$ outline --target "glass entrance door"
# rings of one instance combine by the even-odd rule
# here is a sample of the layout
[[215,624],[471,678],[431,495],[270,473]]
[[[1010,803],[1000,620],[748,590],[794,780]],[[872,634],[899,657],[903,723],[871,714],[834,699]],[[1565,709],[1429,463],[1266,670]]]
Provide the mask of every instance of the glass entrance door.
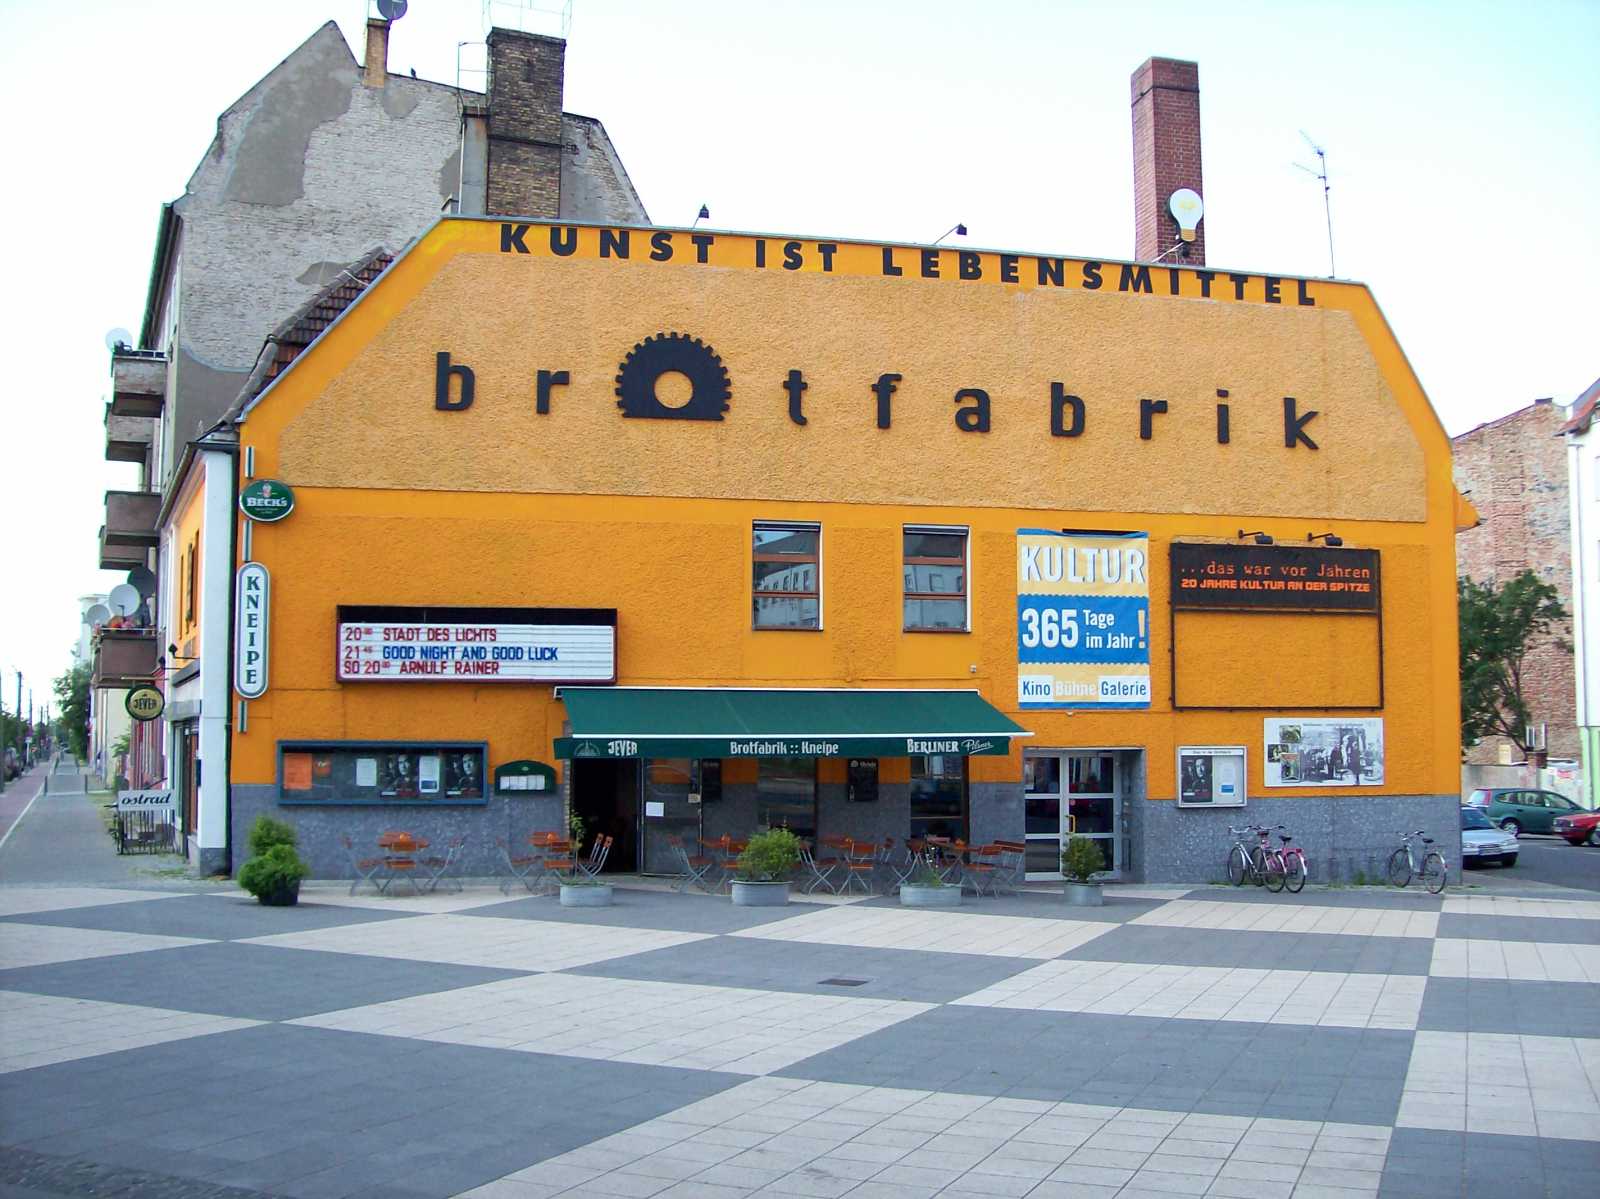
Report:
[[1120,807],[1117,754],[1106,751],[1028,753],[1024,760],[1026,868],[1029,879],[1061,878],[1060,857],[1066,839],[1075,834],[1090,837],[1101,848],[1106,871],[1120,871]]

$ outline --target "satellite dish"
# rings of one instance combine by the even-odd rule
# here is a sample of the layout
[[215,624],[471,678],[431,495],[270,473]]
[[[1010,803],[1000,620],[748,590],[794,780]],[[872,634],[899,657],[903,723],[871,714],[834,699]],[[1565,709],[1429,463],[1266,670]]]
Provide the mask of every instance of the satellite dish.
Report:
[[107,349],[114,353],[120,348],[133,348],[133,335],[126,328],[116,327],[106,333],[104,340]]
[[137,587],[124,583],[111,588],[108,598],[110,605],[116,614],[127,616],[134,614],[142,605],[142,598]]
[[135,587],[142,598],[148,598],[156,593],[157,581],[155,575],[147,566],[136,566],[129,571],[126,581],[128,585]]
[[407,0],[377,0],[376,7],[383,18],[391,22],[402,18],[406,13],[408,6]]
[[92,627],[99,628],[111,619],[112,612],[106,605],[97,603],[89,607],[84,614],[84,620]]

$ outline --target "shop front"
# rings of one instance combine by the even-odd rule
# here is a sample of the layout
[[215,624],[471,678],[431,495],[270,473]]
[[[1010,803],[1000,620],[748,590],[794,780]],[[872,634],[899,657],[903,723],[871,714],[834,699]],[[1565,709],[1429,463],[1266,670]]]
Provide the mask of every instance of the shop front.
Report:
[[691,231],[445,218],[237,416],[241,489],[272,509],[239,517],[234,564],[254,660],[236,663],[230,796],[233,844],[262,811],[294,821],[317,874],[347,874],[342,837],[359,845],[394,827],[465,840],[464,872],[495,874],[505,846],[580,820],[588,836],[611,836],[616,870],[673,871],[673,843],[784,825],[803,835],[1025,841],[1029,875],[1055,878],[1067,839],[1088,837],[1115,879],[1201,881],[1216,875],[1233,823],[1288,824],[1323,878],[1368,873],[1403,824],[1454,844],[1458,753],[1454,533],[1471,512],[1452,487],[1448,441],[1367,290],[1359,284],[1026,254]]

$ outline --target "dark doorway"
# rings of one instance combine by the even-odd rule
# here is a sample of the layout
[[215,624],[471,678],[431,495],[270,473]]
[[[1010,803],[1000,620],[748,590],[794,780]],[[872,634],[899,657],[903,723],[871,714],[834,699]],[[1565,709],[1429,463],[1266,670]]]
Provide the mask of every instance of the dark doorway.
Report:
[[575,812],[582,820],[585,828],[585,844],[578,849],[586,858],[595,835],[613,836],[613,845],[605,867],[607,873],[632,873],[638,869],[638,839],[640,759],[587,759],[573,759],[572,805]]

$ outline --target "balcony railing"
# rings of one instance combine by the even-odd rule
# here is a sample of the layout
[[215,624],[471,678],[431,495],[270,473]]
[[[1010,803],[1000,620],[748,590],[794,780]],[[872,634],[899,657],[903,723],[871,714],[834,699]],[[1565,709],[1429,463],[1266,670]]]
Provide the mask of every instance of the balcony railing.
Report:
[[120,544],[109,539],[106,527],[102,526],[99,533],[99,565],[100,569],[126,571],[146,564],[146,548],[134,545]]
[[136,417],[117,415],[113,413],[111,404],[106,404],[106,460],[111,461],[144,462],[154,438],[155,419],[146,417]]
[[164,404],[168,363],[165,355],[157,352],[121,349],[113,353],[112,368],[113,390],[110,410],[117,416],[148,418],[160,416]]
[[96,636],[92,661],[92,686],[114,688],[131,686],[151,680],[155,673],[158,654],[157,634],[155,629],[120,629],[102,628]]
[[106,491],[106,517],[103,537],[107,544],[117,546],[154,547],[159,543],[156,522],[161,502],[161,494],[152,492]]

